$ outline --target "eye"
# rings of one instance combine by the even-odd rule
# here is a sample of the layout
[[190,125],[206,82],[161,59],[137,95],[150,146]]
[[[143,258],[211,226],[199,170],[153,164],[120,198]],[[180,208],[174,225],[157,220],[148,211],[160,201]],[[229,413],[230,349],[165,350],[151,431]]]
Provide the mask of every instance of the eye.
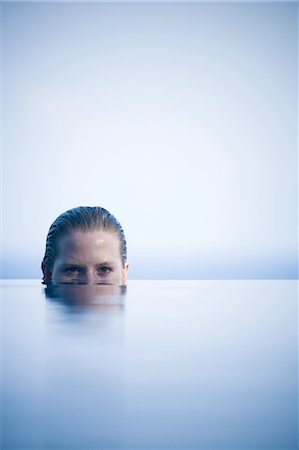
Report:
[[71,275],[78,273],[79,273],[79,271],[78,267],[72,266],[65,268],[64,271],[65,274],[73,274]]
[[107,266],[101,266],[98,270],[100,274],[105,275],[110,274],[108,273],[112,272],[112,268]]

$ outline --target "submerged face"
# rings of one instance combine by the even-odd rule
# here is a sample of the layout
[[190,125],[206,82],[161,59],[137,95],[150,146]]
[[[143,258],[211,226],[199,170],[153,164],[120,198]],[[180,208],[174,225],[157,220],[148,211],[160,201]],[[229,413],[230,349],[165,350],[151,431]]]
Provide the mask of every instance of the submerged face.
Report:
[[74,231],[61,238],[58,242],[58,249],[52,272],[44,275],[46,280],[50,278],[53,283],[62,283],[85,284],[91,285],[96,284],[110,284],[125,285],[128,266],[127,262],[123,268],[120,251],[120,244],[118,236],[116,234],[106,231],[94,230],[96,231]]

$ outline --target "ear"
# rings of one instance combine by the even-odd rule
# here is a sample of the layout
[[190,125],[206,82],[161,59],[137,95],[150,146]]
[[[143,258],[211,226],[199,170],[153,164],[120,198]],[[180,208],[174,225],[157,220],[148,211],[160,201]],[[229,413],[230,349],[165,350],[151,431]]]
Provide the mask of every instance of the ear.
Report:
[[122,270],[122,285],[126,285],[127,283],[127,274],[129,266],[129,264],[130,263],[126,262],[123,269]]
[[52,273],[45,262],[43,261],[41,265],[41,267],[43,274],[43,284],[50,284],[52,280]]

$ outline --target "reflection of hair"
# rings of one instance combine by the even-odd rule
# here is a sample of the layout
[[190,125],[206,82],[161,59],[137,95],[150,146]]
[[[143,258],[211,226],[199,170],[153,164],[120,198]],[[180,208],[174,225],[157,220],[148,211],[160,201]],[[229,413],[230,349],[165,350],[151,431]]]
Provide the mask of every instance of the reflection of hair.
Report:
[[120,224],[114,216],[107,210],[101,207],[84,207],[80,207],[74,208],[63,213],[54,221],[49,230],[47,237],[45,255],[43,261],[50,269],[52,269],[57,255],[57,243],[60,238],[73,231],[92,231],[96,230],[107,231],[114,233],[118,236],[120,243],[120,253],[123,267],[127,259],[127,247],[124,232]]
[[111,299],[111,304],[114,300],[118,301],[121,296],[125,296],[127,292],[127,285],[121,285],[107,284],[103,283],[90,286],[84,284],[80,284],[64,283],[66,284],[54,285],[48,284],[46,288],[44,289],[45,297],[49,299],[56,299],[68,301],[76,300],[83,304],[86,302],[97,299],[99,300],[104,299]]

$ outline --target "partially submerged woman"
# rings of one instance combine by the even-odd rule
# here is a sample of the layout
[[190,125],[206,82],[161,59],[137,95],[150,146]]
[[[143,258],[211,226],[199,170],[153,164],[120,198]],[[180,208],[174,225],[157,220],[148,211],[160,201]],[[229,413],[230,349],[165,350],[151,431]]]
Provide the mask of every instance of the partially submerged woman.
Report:
[[64,283],[93,285],[98,284],[126,285],[128,268],[127,255],[127,247],[124,233],[119,221],[108,211],[101,207],[79,207],[67,211],[62,214],[54,221],[49,230],[47,237],[45,255],[42,262],[43,284],[57,284]]

